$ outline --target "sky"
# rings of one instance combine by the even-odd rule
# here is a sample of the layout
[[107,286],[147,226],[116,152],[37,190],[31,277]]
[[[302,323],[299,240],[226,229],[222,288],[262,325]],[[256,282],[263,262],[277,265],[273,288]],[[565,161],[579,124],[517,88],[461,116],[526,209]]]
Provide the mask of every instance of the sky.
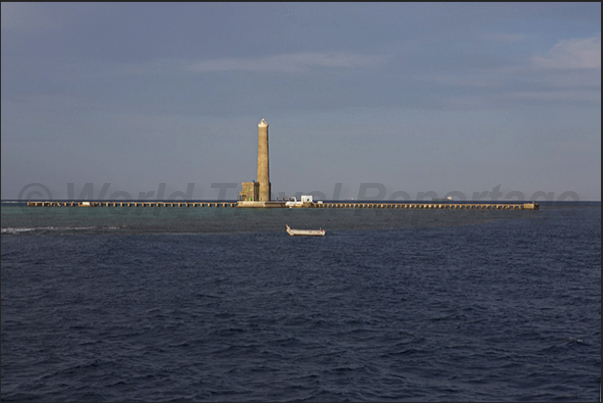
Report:
[[258,123],[264,117],[270,126],[270,173],[273,197],[292,196],[299,192],[327,199],[429,200],[432,196],[490,200],[601,200],[601,3],[350,3],[1,3],[1,198],[117,198],[152,199],[178,197],[197,199],[236,199],[242,182],[256,180]]

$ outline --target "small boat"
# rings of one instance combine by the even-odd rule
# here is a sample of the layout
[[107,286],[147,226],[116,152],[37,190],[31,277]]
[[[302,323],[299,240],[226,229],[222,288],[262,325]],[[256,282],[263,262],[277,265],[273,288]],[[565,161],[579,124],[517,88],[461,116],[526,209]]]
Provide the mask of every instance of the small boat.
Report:
[[294,208],[308,207],[312,207],[315,203],[318,204],[322,204],[322,201],[313,202],[313,196],[311,195],[302,195],[300,201],[298,201],[296,197],[292,197],[288,198],[287,199],[285,203],[285,207]]
[[324,236],[326,232],[324,232],[326,231],[321,229],[317,230],[309,230],[295,229],[291,229],[287,224],[286,226],[286,230],[289,235],[294,236],[298,235],[301,236]]

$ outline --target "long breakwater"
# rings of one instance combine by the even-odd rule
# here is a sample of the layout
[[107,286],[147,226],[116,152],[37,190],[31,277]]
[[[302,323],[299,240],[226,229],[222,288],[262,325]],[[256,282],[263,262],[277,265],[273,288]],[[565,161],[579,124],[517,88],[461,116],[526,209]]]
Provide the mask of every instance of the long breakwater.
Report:
[[[453,210],[457,209],[464,210],[539,210],[539,204],[535,203],[514,203],[516,204],[502,203],[498,204],[494,203],[374,203],[352,202],[315,202],[293,207],[294,208],[346,209],[438,209]],[[232,202],[150,202],[128,201],[28,201],[26,206],[35,207],[134,207],[159,208],[197,208],[201,207],[242,208],[247,207],[244,203]],[[287,208],[284,203],[273,202],[270,206],[265,207]]]

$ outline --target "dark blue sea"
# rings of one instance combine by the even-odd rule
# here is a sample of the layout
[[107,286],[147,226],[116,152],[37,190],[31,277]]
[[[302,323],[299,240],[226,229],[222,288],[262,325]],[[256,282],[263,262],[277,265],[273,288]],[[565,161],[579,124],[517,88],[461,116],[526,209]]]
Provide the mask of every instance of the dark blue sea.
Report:
[[[538,211],[254,209],[208,208],[43,208],[3,202],[1,212],[1,400],[6,401],[599,401],[601,380],[601,202],[543,203]],[[285,231],[286,223],[293,228],[326,229],[326,237],[289,237]]]

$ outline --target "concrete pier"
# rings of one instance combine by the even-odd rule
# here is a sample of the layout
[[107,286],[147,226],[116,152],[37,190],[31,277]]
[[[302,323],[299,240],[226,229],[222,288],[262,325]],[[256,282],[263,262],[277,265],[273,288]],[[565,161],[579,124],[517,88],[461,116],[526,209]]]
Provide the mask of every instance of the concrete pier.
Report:
[[[131,201],[58,201],[28,201],[26,206],[35,207],[142,207],[181,208],[185,207],[260,208],[286,208],[285,202],[271,201],[250,201],[228,202],[153,202]],[[444,203],[440,204],[426,203],[368,203],[356,202],[352,203],[338,202],[326,202],[321,203],[306,203],[296,208],[347,209],[431,209],[454,210],[539,210],[539,204],[535,202],[514,204],[468,203]]]
[[239,201],[236,206],[238,208],[285,208],[285,202],[273,201]]
[[335,202],[331,203],[312,203],[311,208],[321,208],[325,209],[338,208],[373,209],[420,209],[469,210],[538,210],[540,205],[536,203],[506,204],[472,203],[471,204],[459,203],[445,203],[441,204],[425,203],[344,203]]
[[125,201],[95,201],[87,202],[65,201],[28,201],[26,206],[33,207],[163,207],[173,208],[176,207],[180,208],[187,207],[228,207],[233,208],[237,206],[237,202],[147,202]]

